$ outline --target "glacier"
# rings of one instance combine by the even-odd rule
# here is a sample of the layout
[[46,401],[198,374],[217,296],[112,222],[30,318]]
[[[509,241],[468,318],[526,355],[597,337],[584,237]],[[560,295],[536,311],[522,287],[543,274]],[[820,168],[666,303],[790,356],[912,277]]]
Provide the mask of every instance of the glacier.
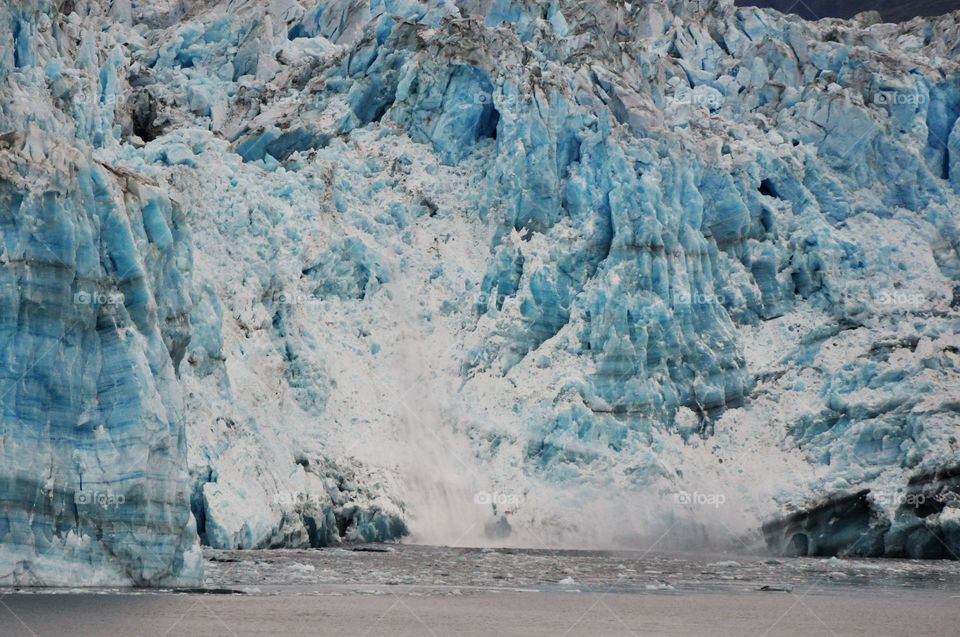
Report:
[[196,0],[4,0],[0,12],[0,242],[2,370],[0,377],[0,584],[194,585],[204,578],[200,544],[221,548],[320,547],[343,541],[602,546],[735,541],[785,554],[955,558],[960,551],[960,231],[960,13],[887,25],[875,14],[815,22],[718,0],[635,2],[560,0]]

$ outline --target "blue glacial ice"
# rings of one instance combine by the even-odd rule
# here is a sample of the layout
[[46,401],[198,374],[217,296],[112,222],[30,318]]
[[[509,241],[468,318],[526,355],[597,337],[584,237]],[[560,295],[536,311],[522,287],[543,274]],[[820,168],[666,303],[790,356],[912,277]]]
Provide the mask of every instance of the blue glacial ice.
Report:
[[670,529],[701,538],[764,536],[773,551],[947,558],[960,550],[960,374],[960,231],[960,14],[888,25],[869,15],[816,22],[720,2],[309,0],[171,2],[10,0],[0,3],[0,243],[0,405],[0,583],[188,583],[202,580],[199,543],[224,548],[323,546],[345,540],[468,543],[626,545]]

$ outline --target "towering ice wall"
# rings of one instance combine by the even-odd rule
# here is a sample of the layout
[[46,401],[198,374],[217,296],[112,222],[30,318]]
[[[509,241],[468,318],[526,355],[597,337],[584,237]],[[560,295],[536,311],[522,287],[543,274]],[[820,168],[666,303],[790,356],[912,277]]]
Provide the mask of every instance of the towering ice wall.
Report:
[[[433,352],[425,366],[439,417],[428,429],[466,434],[473,479],[508,495],[487,529],[572,527],[577,542],[596,525],[624,538],[693,517],[716,532],[741,533],[743,520],[773,518],[767,537],[775,549],[948,557],[959,531],[950,480],[939,477],[957,462],[955,441],[957,210],[953,135],[958,115],[956,20],[884,26],[871,17],[814,24],[721,3],[495,3],[361,5],[335,4],[272,13],[256,40],[280,51],[247,73],[273,78],[260,102],[245,103],[221,120],[242,159],[274,173],[313,171],[312,157],[331,163],[324,192],[357,242],[332,241],[319,265],[306,262],[307,293],[340,319],[346,307],[365,306],[373,326],[358,328],[360,338],[338,337],[386,362],[395,360],[375,332],[398,333],[384,296],[415,289],[415,316],[407,317]],[[818,526],[818,513],[865,491],[865,506],[849,514],[849,527]],[[673,496],[690,492],[722,495],[729,506],[718,513],[676,508]],[[409,140],[432,150],[425,178],[415,154],[390,151]],[[482,241],[486,254],[459,256],[461,242]],[[437,218],[447,215],[471,229],[452,233]],[[340,391],[333,390],[326,407],[340,409]],[[350,294],[334,282],[350,272]],[[665,494],[666,504],[640,495]]]
[[[311,2],[103,2],[4,5],[13,45],[4,52],[5,203],[4,276],[21,281],[10,237],[19,236],[43,264],[42,238],[69,265],[28,294],[36,320],[17,319],[16,330],[57,322],[57,336],[85,316],[94,334],[112,334],[147,375],[68,391],[47,378],[18,393],[45,406],[72,395],[80,412],[43,413],[44,421],[80,434],[103,421],[111,441],[129,435],[167,461],[134,462],[126,451],[98,463],[73,459],[76,443],[5,409],[4,446],[62,444],[46,456],[55,488],[70,489],[75,465],[100,467],[120,482],[141,480],[123,467],[167,466],[152,479],[158,516],[132,521],[161,556],[191,555],[190,527],[186,496],[202,542],[224,547],[317,546],[345,539],[381,540],[408,534],[423,542],[628,543],[685,529],[701,539],[764,534],[775,551],[941,557],[960,552],[957,439],[960,110],[957,15],[893,26],[871,17],[814,23],[721,2]],[[40,356],[29,347],[3,350],[14,381]],[[5,506],[31,516],[40,487],[16,487]],[[74,293],[116,290],[123,303],[73,304]],[[61,360],[51,369],[81,386],[85,377]],[[50,485],[38,462],[15,471]],[[111,447],[98,434],[84,443],[95,454]],[[40,200],[56,184],[56,215]]]
[[182,209],[154,180],[110,165],[98,154],[113,133],[113,98],[118,94],[116,68],[124,57],[118,50],[100,67],[92,40],[58,17],[51,3],[11,3],[0,9],[3,41],[10,44],[0,57],[0,75],[3,79],[0,148],[0,402],[2,409],[0,448],[0,584],[42,585],[69,583],[154,585],[198,582],[202,572],[186,467],[186,430],[181,389],[174,371],[189,338],[191,247]]

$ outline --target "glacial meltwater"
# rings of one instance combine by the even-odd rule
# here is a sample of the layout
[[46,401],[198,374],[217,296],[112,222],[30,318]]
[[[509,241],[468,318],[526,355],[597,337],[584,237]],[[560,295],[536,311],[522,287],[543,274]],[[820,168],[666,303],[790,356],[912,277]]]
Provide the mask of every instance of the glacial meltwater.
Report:
[[655,551],[597,551],[469,548],[405,545],[363,545],[315,550],[205,550],[205,589],[63,589],[7,589],[0,592],[0,636],[69,635],[80,637],[107,635],[389,635],[393,636],[506,635],[541,637],[591,635],[722,635],[739,636],[950,635],[960,620],[960,563],[955,561],[813,558],[775,558],[751,553],[706,555]]

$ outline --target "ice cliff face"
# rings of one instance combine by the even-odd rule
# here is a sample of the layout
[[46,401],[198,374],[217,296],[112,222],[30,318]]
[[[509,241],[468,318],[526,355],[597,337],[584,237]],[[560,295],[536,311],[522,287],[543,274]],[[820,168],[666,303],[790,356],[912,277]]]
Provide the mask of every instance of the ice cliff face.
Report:
[[960,28],[956,15],[902,25],[802,20],[719,2],[200,2],[4,2],[0,131],[4,361],[0,581],[51,580],[61,559],[95,570],[100,578],[152,583],[199,578],[195,539],[220,547],[319,546],[347,539],[382,540],[409,534],[420,541],[608,544],[668,536],[742,537],[761,528],[775,551],[938,557],[960,552],[957,438],[960,139]]
[[[84,143],[62,133],[48,113],[30,107],[44,101],[25,89],[14,104],[36,115],[0,138],[0,214],[2,234],[0,313],[3,363],[0,390],[3,411],[3,437],[0,443],[0,582],[39,585],[63,582],[161,584],[193,581],[199,575],[200,557],[189,502],[184,414],[181,393],[174,371],[189,336],[191,249],[182,212],[152,180],[101,163]],[[4,130],[13,128],[5,117]]]

